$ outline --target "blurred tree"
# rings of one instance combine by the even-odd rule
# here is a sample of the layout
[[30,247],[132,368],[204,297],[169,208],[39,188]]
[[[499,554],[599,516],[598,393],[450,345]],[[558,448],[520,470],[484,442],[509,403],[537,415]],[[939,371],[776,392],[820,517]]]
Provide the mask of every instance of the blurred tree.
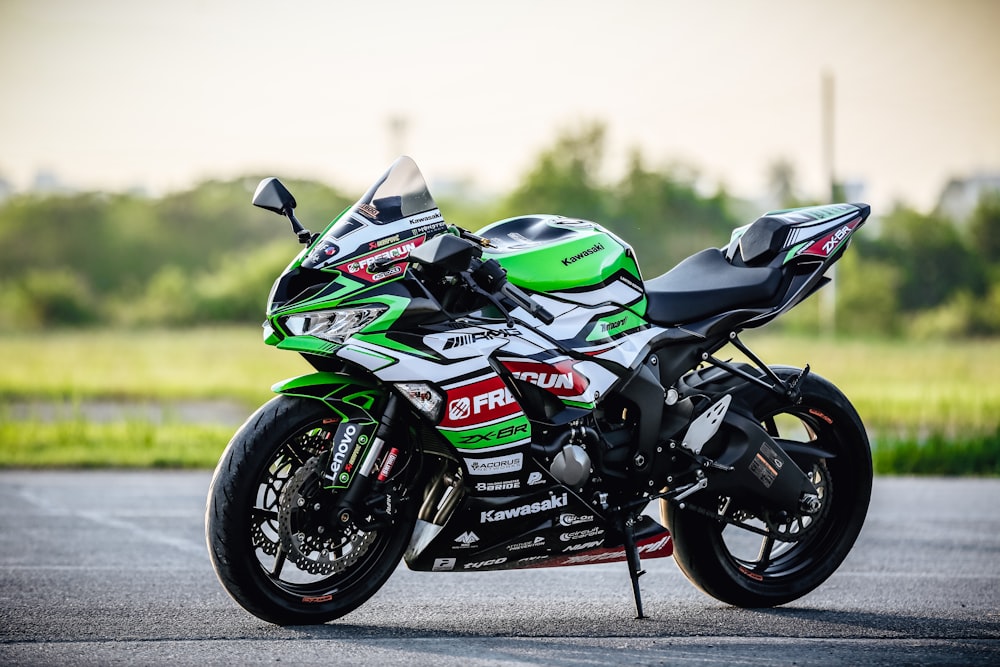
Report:
[[852,242],[852,247],[837,264],[836,281],[837,319],[836,324],[838,333],[896,335],[902,331],[902,323],[897,300],[901,277],[901,269],[894,264],[865,257],[862,247]]
[[875,259],[891,263],[900,269],[898,303],[901,311],[908,312],[939,306],[962,289],[976,296],[984,295],[988,286],[982,259],[966,246],[956,228],[947,220],[931,215],[924,215],[907,208],[898,208],[884,219],[882,238],[869,246]]
[[708,198],[699,195],[695,186],[697,171],[689,170],[685,175],[681,166],[659,172],[645,168],[640,152],[636,149],[631,153],[626,174],[614,191],[615,210],[607,225],[638,250],[644,275],[651,277],[665,271],[687,256],[708,247],[718,247],[728,242],[732,229],[740,224],[727,211],[728,195],[721,189]]
[[56,267],[51,270],[34,269],[12,280],[4,281],[2,288],[5,297],[0,302],[3,312],[0,318],[0,328],[7,330],[33,330],[48,327],[59,327],[89,325],[98,322],[101,317],[101,312],[85,278],[70,270]]
[[[284,244],[285,262],[299,249],[286,220],[250,206],[250,197],[259,179],[246,178],[229,181],[207,181],[190,190],[152,199],[130,194],[21,195],[0,204],[0,281],[6,286],[4,327],[83,323],[113,316],[120,322],[160,321],[166,323],[186,322],[192,317],[194,286],[189,277],[218,271],[223,257],[233,256],[227,268],[255,281],[247,290],[257,289],[254,318],[259,317],[263,298],[280,267],[268,262],[266,270],[274,272],[260,289],[261,277],[239,263],[257,261],[256,251],[272,242]],[[294,180],[287,183],[300,203],[300,215],[314,231],[320,231],[349,204],[349,200],[333,189],[319,184]],[[231,318],[236,298],[250,299],[226,288],[231,296],[213,300],[203,286],[204,298],[216,304],[219,318]],[[219,284],[223,276],[215,274],[211,284]],[[48,286],[42,277],[52,275]]]
[[983,196],[979,201],[970,221],[969,230],[974,249],[978,253],[987,261],[993,264],[1000,264],[1000,193],[992,192]]

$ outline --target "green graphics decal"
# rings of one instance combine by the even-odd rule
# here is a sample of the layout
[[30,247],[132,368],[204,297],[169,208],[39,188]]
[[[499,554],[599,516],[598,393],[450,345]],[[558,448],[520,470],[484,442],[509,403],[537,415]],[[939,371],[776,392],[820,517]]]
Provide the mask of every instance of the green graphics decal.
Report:
[[447,399],[443,418],[437,428],[459,449],[484,449],[530,442],[530,429],[528,421],[516,400],[499,376],[493,372],[459,384],[446,387]]
[[599,343],[609,341],[624,334],[646,327],[647,323],[642,318],[628,310],[623,310],[614,314],[603,317],[596,321],[586,337],[587,342]]

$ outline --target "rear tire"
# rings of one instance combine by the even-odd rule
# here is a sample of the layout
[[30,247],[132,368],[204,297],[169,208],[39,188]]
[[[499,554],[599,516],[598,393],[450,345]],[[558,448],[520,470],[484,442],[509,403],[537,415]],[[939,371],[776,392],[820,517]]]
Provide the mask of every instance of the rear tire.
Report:
[[[215,470],[208,497],[206,512],[206,537],[213,566],[223,587],[245,610],[266,621],[280,625],[324,623],[352,611],[375,594],[393,572],[407,546],[415,520],[413,502],[399,501],[403,491],[397,487],[392,525],[365,532],[355,527],[334,531],[323,525],[325,514],[293,514],[281,503],[282,491],[294,488],[296,493],[309,496],[309,508],[315,502],[327,511],[335,505],[336,491],[323,489],[321,479],[312,474],[308,463],[329,447],[331,428],[335,431],[339,418],[320,401],[280,395],[261,407],[234,435]],[[289,539],[303,539],[303,547],[290,556]],[[289,538],[289,515],[299,522]],[[284,506],[284,519],[278,516]]]
[[[832,458],[815,458],[788,452],[799,467],[824,487],[824,507],[815,517],[799,517],[777,526],[766,517],[746,516],[746,524],[770,531],[773,537],[766,537],[688,509],[682,510],[672,503],[661,503],[661,510],[674,539],[674,557],[681,570],[697,587],[718,600],[740,607],[770,607],[796,600],[819,586],[839,567],[853,546],[865,520],[872,487],[872,466],[869,442],[861,420],[845,396],[829,382],[811,374],[803,382],[801,402],[781,405],[774,397],[763,397],[754,412],[772,437],[803,442],[835,454]],[[725,498],[711,500],[699,499],[705,510],[716,510]]]

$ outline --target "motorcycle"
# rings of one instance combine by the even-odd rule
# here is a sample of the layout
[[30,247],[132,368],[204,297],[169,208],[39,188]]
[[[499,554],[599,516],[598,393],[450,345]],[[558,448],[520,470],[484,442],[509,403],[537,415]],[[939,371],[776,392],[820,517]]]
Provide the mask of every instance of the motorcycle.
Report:
[[[402,560],[414,571],[459,572],[551,567],[622,561],[628,566],[637,618],[644,617],[639,581],[642,559],[672,556],[686,576],[707,594],[736,607],[770,607],[796,600],[824,582],[844,560],[863,526],[873,482],[870,448],[863,422],[841,390],[809,369],[765,364],[740,337],[742,331],[765,325],[818,290],[871,211],[866,204],[837,204],[772,212],[733,232],[729,244],[695,253],[661,276],[644,281],[632,247],[596,222],[551,215],[529,215],[495,222],[475,233],[446,223],[413,160],[401,156],[363,196],[317,235],[306,230],[294,214],[296,200],[276,178],[263,180],[252,204],[287,217],[304,248],[276,280],[268,298],[264,343],[302,355],[316,371],[274,385],[275,397],[256,411],[233,436],[215,470],[207,500],[206,536],[213,567],[225,590],[251,614],[276,625],[323,623],[349,613],[375,594]],[[728,346],[743,354],[742,362],[719,355]]]

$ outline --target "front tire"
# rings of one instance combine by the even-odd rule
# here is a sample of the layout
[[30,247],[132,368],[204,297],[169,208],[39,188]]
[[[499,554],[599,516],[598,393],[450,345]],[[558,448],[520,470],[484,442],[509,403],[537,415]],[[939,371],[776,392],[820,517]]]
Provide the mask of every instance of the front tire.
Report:
[[811,374],[803,382],[801,401],[792,405],[767,398],[759,403],[755,413],[771,436],[780,441],[791,441],[835,454],[830,458],[788,453],[824,494],[822,510],[813,517],[802,516],[776,521],[765,512],[745,511],[736,515],[744,526],[767,532],[766,536],[708,516],[727,501],[719,497],[703,506],[706,514],[679,508],[673,503],[662,503],[661,510],[673,536],[675,561],[687,577],[700,589],[719,600],[740,607],[770,607],[796,600],[822,584],[843,562],[859,535],[867,512],[872,486],[872,466],[869,442],[861,420],[845,396],[829,382]]
[[[260,408],[234,435],[215,470],[206,507],[206,537],[213,566],[223,587],[245,610],[266,621],[281,625],[323,623],[347,614],[375,594],[393,572],[407,546],[415,519],[414,503],[405,501],[405,489],[400,483],[387,489],[393,513],[390,525],[364,530],[354,525],[333,530],[327,516],[336,502],[337,492],[324,488],[324,480],[312,471],[328,449],[340,420],[329,408],[317,400],[279,395]],[[288,502],[292,493],[296,502]]]

